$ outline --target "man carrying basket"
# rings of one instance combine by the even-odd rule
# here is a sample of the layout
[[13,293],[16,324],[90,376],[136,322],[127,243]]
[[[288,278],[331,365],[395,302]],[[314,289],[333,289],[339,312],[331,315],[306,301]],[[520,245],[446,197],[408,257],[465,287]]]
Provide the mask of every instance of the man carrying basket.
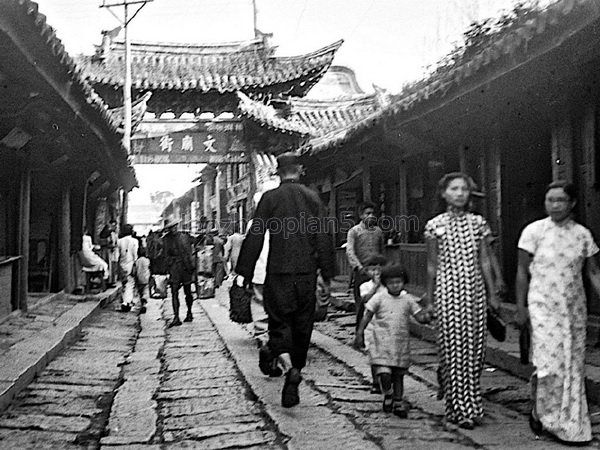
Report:
[[325,222],[320,220],[323,208],[318,195],[299,182],[303,169],[296,154],[289,152],[279,156],[277,160],[281,185],[275,189],[264,193],[258,205],[252,224],[243,243],[236,270],[248,285],[251,281],[256,263],[262,250],[265,233],[269,231],[270,238],[267,271],[264,288],[264,302],[269,321],[269,345],[261,347],[259,354],[259,368],[272,368],[271,361],[275,356],[286,374],[282,394],[282,407],[292,407],[299,403],[298,387],[302,378],[300,372],[305,365],[313,326],[316,298],[316,281],[318,268],[324,281],[325,289],[329,290],[329,281],[333,274],[333,252],[330,238],[325,232]]

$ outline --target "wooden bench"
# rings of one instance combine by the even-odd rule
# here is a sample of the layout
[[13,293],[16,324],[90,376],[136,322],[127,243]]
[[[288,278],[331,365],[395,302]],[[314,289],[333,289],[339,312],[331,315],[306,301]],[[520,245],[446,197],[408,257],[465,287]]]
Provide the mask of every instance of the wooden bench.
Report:
[[82,267],[82,271],[84,272],[85,276],[85,293],[102,292],[106,290],[106,281],[104,277],[104,271],[91,268],[87,267]]

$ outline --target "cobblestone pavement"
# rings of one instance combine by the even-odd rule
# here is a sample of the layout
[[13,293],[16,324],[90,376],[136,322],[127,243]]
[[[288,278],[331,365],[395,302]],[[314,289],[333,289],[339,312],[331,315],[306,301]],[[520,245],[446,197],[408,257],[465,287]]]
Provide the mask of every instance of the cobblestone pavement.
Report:
[[[371,381],[355,370],[353,361],[342,361],[329,351],[323,351],[318,343],[310,348],[307,366],[303,373],[304,380],[300,388],[301,405],[285,411],[278,405],[282,379],[269,379],[258,373],[256,349],[248,339],[250,335],[229,322],[227,318],[227,298],[221,294],[216,301],[203,302],[202,304],[228,346],[251,387],[266,404],[269,412],[284,434],[298,436],[293,421],[302,426],[313,426],[304,422],[304,414],[309,414],[319,424],[317,429],[304,433],[319,436],[313,441],[310,436],[302,435],[302,439],[290,439],[287,443],[290,448],[309,448],[328,449],[337,447],[357,449],[368,448],[393,449],[403,448],[418,449],[437,449],[480,448],[479,444],[463,434],[446,431],[442,425],[440,416],[422,409],[417,404],[413,404],[408,419],[403,420],[381,411],[381,397],[369,393]],[[405,387],[414,394],[431,398],[435,396],[435,391],[428,386],[408,378]],[[365,366],[363,355],[358,354],[361,365]],[[286,418],[292,418],[292,423],[286,424]]]
[[125,369],[125,382],[117,394],[110,416],[107,436],[101,440],[102,448],[109,448],[214,449],[238,448],[257,449],[276,449],[283,448],[280,436],[261,404],[249,389],[230,356],[223,342],[197,303],[194,307],[194,321],[178,327],[165,329],[165,323],[171,320],[169,302],[150,300],[146,314],[141,316],[141,331],[134,350]]
[[[488,434],[495,434],[493,422],[505,423],[507,419],[522,427],[527,423],[530,404],[530,390],[528,382],[490,365],[486,365],[482,377],[482,387],[487,418],[493,418],[487,420]],[[438,364],[436,344],[423,340],[413,338],[411,343],[413,359],[413,364],[409,372],[408,384],[416,381],[428,386],[429,394],[421,398],[428,404],[437,403],[441,406],[441,402],[434,402],[433,398],[437,389],[436,369]],[[325,322],[315,323],[315,330],[336,340],[346,346],[351,346],[354,336],[355,317],[353,313],[334,311]],[[536,442],[527,428],[521,439],[515,439],[518,433],[514,435],[512,448],[539,448],[562,447],[550,440],[543,438]],[[479,433],[463,432],[465,436],[473,438],[477,444],[485,446],[486,440],[490,444],[501,448],[508,447],[510,441],[493,443],[494,439],[479,435],[487,427],[481,427]],[[590,404],[594,435],[600,438],[600,405]],[[514,426],[500,432],[497,436],[509,435],[516,430]],[[597,437],[594,443],[587,448],[600,448]],[[441,419],[438,414],[437,421]]]
[[119,314],[109,309],[104,309],[97,313],[94,322],[85,328],[82,338],[50,363],[38,378],[19,394],[5,413],[0,416],[0,449],[56,449],[95,448],[104,430],[114,392],[121,380],[121,367],[133,345],[138,332],[135,315]]
[[[300,390],[301,404],[288,410],[280,406],[283,379],[266,377],[258,370],[256,345],[245,328],[228,320],[227,290],[224,286],[215,298],[194,302],[194,322],[168,329],[164,326],[171,318],[169,300],[151,300],[145,315],[116,313],[111,306],[100,311],[85,329],[83,338],[58,356],[30,386],[17,397],[10,408],[0,416],[0,449],[185,449],[360,449],[458,449],[481,448],[551,449],[563,447],[548,440],[536,441],[527,427],[528,389],[524,381],[488,366],[482,380],[486,398],[486,418],[484,425],[471,431],[445,429],[442,424],[443,404],[436,399],[435,371],[437,359],[434,344],[415,339],[413,347],[416,361],[405,381],[406,398],[411,406],[407,420],[381,412],[381,397],[370,393],[370,374],[366,356],[350,347],[353,336],[353,315],[333,310],[327,322],[317,323]],[[592,405],[593,419],[597,418],[597,407]],[[599,448],[595,441],[590,447]]]

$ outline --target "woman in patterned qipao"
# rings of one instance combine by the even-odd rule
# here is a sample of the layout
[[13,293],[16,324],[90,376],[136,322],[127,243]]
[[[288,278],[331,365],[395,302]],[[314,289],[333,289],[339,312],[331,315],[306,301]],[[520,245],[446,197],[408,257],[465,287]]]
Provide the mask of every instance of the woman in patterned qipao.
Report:
[[519,258],[516,289],[517,299],[517,321],[521,326],[530,321],[532,335],[532,362],[536,369],[532,379],[533,406],[530,417],[530,426],[537,435],[545,431],[565,443],[584,443],[590,441],[592,437],[585,390],[585,354],[587,315],[585,294],[582,277],[583,270],[590,280],[590,284],[600,295],[600,270],[594,257],[599,251],[590,231],[573,220],[571,216],[576,197],[573,185],[563,181],[557,181],[550,184],[546,191],[545,206],[548,217],[534,222],[525,227],[518,242]]
[[490,235],[490,228],[483,217],[469,212],[470,196],[475,187],[473,180],[466,174],[455,172],[444,176],[438,183],[439,195],[446,205],[446,211],[427,222],[425,229],[428,256],[427,281],[427,292],[429,304],[433,301],[438,321],[438,341],[440,360],[440,386],[445,398],[445,413],[447,422],[469,429],[481,421],[483,414],[480,380],[485,356],[487,306],[497,310],[499,305],[490,264],[490,251],[486,237]]

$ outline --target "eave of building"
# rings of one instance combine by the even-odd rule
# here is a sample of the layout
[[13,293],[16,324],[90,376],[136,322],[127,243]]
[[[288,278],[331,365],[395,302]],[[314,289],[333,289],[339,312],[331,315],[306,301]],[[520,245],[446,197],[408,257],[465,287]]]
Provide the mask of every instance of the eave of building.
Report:
[[121,142],[121,137],[118,133],[118,124],[108,110],[107,106],[81,75],[73,59],[69,56],[61,42],[57,37],[53,28],[47,24],[45,16],[38,11],[38,4],[29,0],[1,0],[0,5],[0,30],[11,47],[0,67],[7,75],[21,80],[25,73],[10,73],[20,67],[30,73],[35,73],[36,77],[43,86],[64,105],[90,130],[95,138],[100,141],[101,145],[90,145],[92,151],[98,152],[98,159],[107,162],[107,177],[112,179],[113,184],[129,190],[137,185],[134,169],[129,163],[126,151]]
[[[394,122],[397,126],[414,121],[436,110],[449,107],[452,103],[470,93],[483,89],[513,72],[533,64],[540,58],[558,48],[585,29],[597,28],[600,17],[600,3],[595,0],[559,0],[539,12],[535,18],[529,20],[522,26],[503,34],[494,42],[459,66],[449,70],[441,76],[433,77],[420,83],[420,88],[402,94],[380,113],[380,118]],[[556,62],[556,68],[558,72],[565,70]],[[520,86],[516,85],[508,89],[517,90]]]
[[287,118],[281,117],[280,112],[270,105],[267,105],[259,101],[253,100],[243,93],[238,91],[239,104],[238,107],[243,117],[250,119],[259,125],[273,131],[304,136],[309,135],[312,131],[305,124],[293,117]]
[[[133,102],[131,106],[131,132],[133,133],[141,123],[147,111],[147,104],[152,94],[151,92],[146,92],[143,96]],[[118,133],[124,133],[124,106],[108,109],[114,121],[114,122],[118,124]]]

